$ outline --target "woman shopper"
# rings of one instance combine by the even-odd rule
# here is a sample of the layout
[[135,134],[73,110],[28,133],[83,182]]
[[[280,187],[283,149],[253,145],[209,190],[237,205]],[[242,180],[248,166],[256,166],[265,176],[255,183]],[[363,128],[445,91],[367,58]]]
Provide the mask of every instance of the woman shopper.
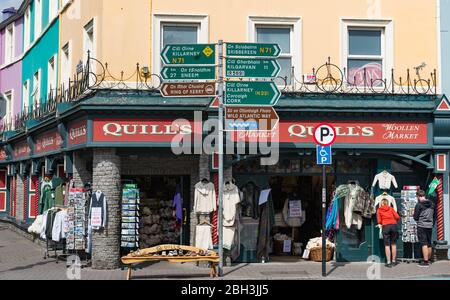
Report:
[[382,226],[382,231],[385,248],[385,252],[387,261],[385,266],[389,268],[398,264],[397,259],[397,250],[396,243],[398,236],[397,223],[400,219],[400,217],[396,211],[389,205],[389,201],[386,199],[382,199],[381,204],[377,212],[377,218],[378,224]]

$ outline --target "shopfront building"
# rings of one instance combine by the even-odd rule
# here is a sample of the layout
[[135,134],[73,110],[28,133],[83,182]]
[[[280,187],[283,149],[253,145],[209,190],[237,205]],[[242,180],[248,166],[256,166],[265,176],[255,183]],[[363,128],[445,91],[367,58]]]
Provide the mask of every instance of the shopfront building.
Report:
[[[144,97],[128,92],[127,98],[135,104],[127,109],[115,110],[115,92],[99,91],[93,96],[84,100],[81,105],[61,111],[61,121],[50,120],[30,128],[26,134],[14,136],[4,144],[0,186],[2,215],[28,227],[38,214],[39,189],[45,177],[69,179],[73,178],[76,187],[92,186],[92,191],[101,190],[108,198],[108,228],[104,231],[94,232],[92,258],[94,268],[115,268],[124,251],[121,247],[121,195],[124,184],[137,184],[141,196],[139,239],[142,248],[165,243],[195,245],[195,229],[200,221],[193,209],[195,185],[204,178],[214,182],[217,190],[216,156],[204,154],[191,145],[189,153],[174,154],[171,143],[178,133],[198,141],[204,140],[208,132],[193,117],[195,111],[201,112],[203,122],[216,116],[215,109],[209,107],[213,99],[191,99],[189,106],[163,107],[161,96],[150,93]],[[354,111],[341,112],[330,109],[331,97],[323,94],[311,111],[291,106],[293,101],[308,101],[307,95],[297,98],[285,94],[277,107],[280,116],[279,131],[270,133],[270,139],[278,140],[280,153],[278,163],[268,166],[260,165],[260,156],[226,155],[226,180],[233,178],[240,191],[245,191],[249,184],[260,190],[270,188],[276,218],[271,235],[287,235],[296,243],[306,244],[309,239],[320,236],[321,169],[316,165],[315,146],[312,136],[313,128],[325,121],[337,129],[337,138],[333,150],[333,164],[327,167],[328,205],[337,186],[354,182],[376,197],[382,192],[377,185],[372,185],[375,175],[386,170],[396,178],[397,186],[388,191],[401,207],[401,191],[404,186],[419,186],[424,190],[435,176],[443,180],[444,196],[448,193],[448,142],[441,123],[449,118],[449,113],[438,109],[446,98],[433,95],[401,97],[389,96],[392,102],[378,103],[375,96],[341,96],[341,105],[352,101]],[[364,261],[371,255],[383,255],[375,217],[364,219],[361,227],[345,225],[343,201],[340,208],[341,228],[333,233],[336,244],[336,261]],[[257,243],[258,217],[246,215],[243,208],[239,262],[257,262],[254,248]],[[281,215],[287,199],[299,199],[306,216],[301,227],[293,228],[283,224]],[[181,223],[177,225],[174,219],[172,201],[177,191],[181,192],[183,202]],[[255,136],[244,132],[231,139],[254,143]],[[399,244],[399,255],[409,255],[411,248]],[[286,255],[274,242],[272,256]],[[397,112],[387,111],[378,105],[397,105]],[[362,111],[354,104],[363,103]]]

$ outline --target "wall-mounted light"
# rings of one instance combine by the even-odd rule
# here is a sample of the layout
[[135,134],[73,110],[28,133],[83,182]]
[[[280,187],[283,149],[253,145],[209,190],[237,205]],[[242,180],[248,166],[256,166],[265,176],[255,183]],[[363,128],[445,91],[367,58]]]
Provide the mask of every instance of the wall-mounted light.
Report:
[[150,73],[150,71],[148,67],[149,66],[144,66],[141,68],[141,72],[142,76],[146,78],[149,77]]

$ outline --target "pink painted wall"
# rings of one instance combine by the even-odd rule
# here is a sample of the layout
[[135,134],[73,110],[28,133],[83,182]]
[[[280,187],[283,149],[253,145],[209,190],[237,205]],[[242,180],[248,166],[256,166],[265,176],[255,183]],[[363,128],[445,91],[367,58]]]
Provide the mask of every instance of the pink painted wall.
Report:
[[[13,90],[13,103],[12,112],[13,116],[19,113],[21,109],[22,95],[22,61],[20,60],[8,66],[4,66],[4,58],[5,52],[4,48],[5,40],[5,28],[0,33],[0,67],[1,65],[0,74],[0,92],[4,93],[8,91]],[[22,54],[23,50],[23,19],[15,20],[15,58],[19,59]]]

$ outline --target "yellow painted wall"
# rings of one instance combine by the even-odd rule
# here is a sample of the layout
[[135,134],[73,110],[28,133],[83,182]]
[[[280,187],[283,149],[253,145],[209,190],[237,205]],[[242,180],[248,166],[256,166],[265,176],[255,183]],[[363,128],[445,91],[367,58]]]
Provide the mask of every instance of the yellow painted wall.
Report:
[[[148,65],[150,61],[150,42],[151,36],[150,32],[151,28],[150,23],[150,0],[132,0],[128,1],[118,0],[73,0],[72,4],[61,14],[60,50],[70,39],[72,42],[72,71],[76,70],[76,66],[83,57],[83,27],[94,17],[96,21],[96,36],[97,40],[95,57],[104,64],[108,62],[108,68],[112,76],[119,78],[122,70],[126,77],[134,73],[136,69],[136,63],[143,65]],[[111,80],[111,78],[106,78],[106,80]],[[100,68],[96,70],[99,72]]]
[[438,61],[436,15],[436,1],[430,0],[324,0],[305,1],[295,0],[189,0],[153,0],[153,14],[160,14],[170,13],[177,14],[209,14],[210,34],[210,42],[216,42],[219,38],[225,41],[246,42],[248,33],[248,21],[250,16],[279,17],[301,17],[302,23],[302,56],[303,74],[324,63],[329,55],[335,63],[340,64],[341,56],[340,18],[383,19],[393,20],[394,28],[394,68],[399,72],[426,62],[428,67],[424,70],[424,74],[438,67]]
[[[72,65],[71,69],[73,74],[76,70],[76,67],[79,61],[83,59],[83,36],[84,26],[87,25],[94,17],[96,23],[97,39],[100,40],[103,29],[103,16],[102,14],[103,0],[72,0],[72,4],[63,11],[60,16],[60,56],[61,54],[61,49],[67,42],[71,41],[72,49]],[[103,49],[103,44],[98,42],[97,41],[96,50],[96,56],[101,58]],[[59,64],[59,75],[61,71],[61,64]],[[58,77],[61,81],[61,76]]]
[[135,71],[136,63],[152,66],[151,52],[153,23],[151,11],[155,14],[196,15],[207,15],[209,20],[209,42],[216,42],[219,38],[225,41],[244,42],[248,41],[249,17],[301,17],[301,37],[300,58],[302,67],[301,74],[311,73],[312,68],[320,66],[330,57],[334,63],[341,66],[341,19],[380,19],[393,21],[394,56],[393,60],[397,75],[405,77],[406,69],[419,65],[424,61],[427,65],[422,74],[429,74],[433,69],[438,67],[438,61],[436,15],[436,1],[432,0],[317,0],[311,1],[293,0],[121,0],[75,0],[73,5],[80,1],[81,16],[79,20],[70,19],[67,13],[63,14],[61,22],[61,46],[71,38],[74,42],[73,69],[82,56],[82,28],[95,15],[98,19],[98,27],[97,58],[103,62],[108,62],[111,71],[117,78],[122,70],[129,76]]

